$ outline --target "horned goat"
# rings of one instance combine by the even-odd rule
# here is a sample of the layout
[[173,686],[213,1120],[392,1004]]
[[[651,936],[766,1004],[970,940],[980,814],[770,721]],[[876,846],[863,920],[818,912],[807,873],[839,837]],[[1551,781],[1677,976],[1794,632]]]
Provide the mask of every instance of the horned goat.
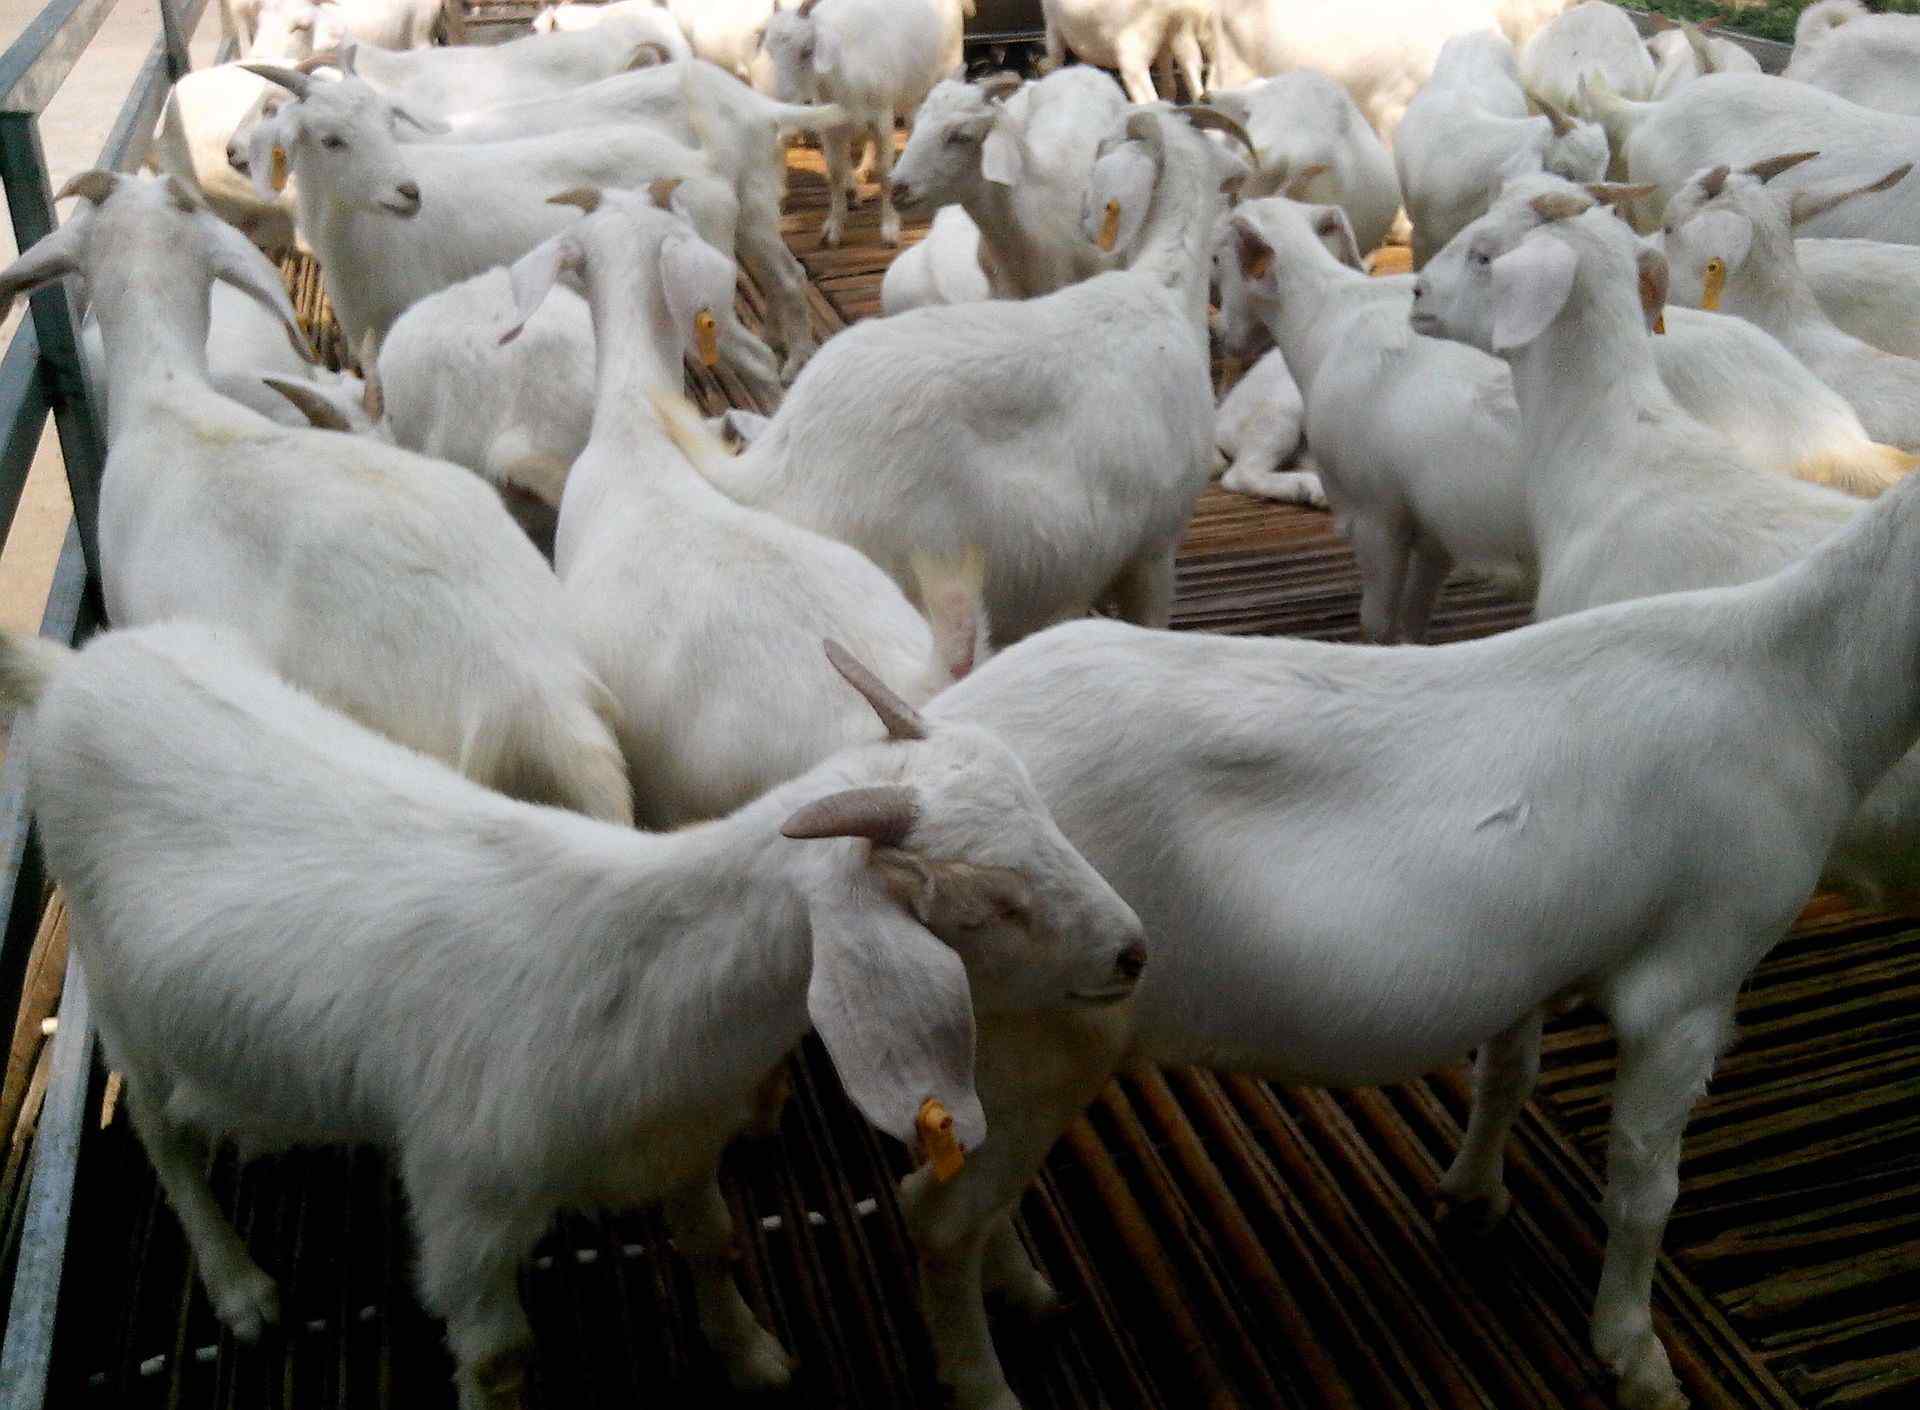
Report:
[[[1603,1210],[1608,1229],[1591,1339],[1630,1410],[1683,1403],[1648,1312],[1656,1256],[1677,1189],[1681,1132],[1732,1032],[1735,993],[1806,903],[1847,812],[1920,735],[1920,603],[1910,584],[1920,553],[1920,483],[1894,490],[1805,562],[1755,585],[1627,603],[1456,646],[1367,650],[1296,640],[1153,632],[1105,621],[1066,624],[1007,651],[936,701],[929,714],[991,727],[1022,756],[1065,832],[1132,903],[1151,933],[1181,937],[1155,952],[1125,1025],[1045,1031],[982,1020],[975,1078],[995,1137],[953,1182],[909,1175],[902,1198],[930,1306],[966,1306],[982,1278],[1030,1303],[1047,1291],[1010,1224],[1020,1194],[1067,1122],[1117,1068],[1195,1064],[1287,1082],[1348,1087],[1407,1081],[1479,1045],[1472,1121],[1437,1190],[1442,1214],[1487,1225],[1508,1210],[1501,1149],[1538,1072],[1542,1014],[1580,997],[1600,1007],[1620,1044]],[[933,1318],[938,1361],[963,1410],[1014,1405],[983,1319]]]
[[[733,268],[683,221],[645,194],[585,190],[564,196],[588,214],[514,264],[515,327],[540,307],[563,274],[583,282],[592,319],[598,371],[591,436],[564,483],[554,558],[581,640],[618,702],[619,731],[644,819],[663,827],[721,814],[871,733],[871,721],[821,676],[813,643],[831,631],[913,703],[922,702],[969,668],[986,643],[978,583],[924,566],[932,629],[884,573],[852,547],[734,502],[704,479],[693,462],[726,457],[682,405],[666,405],[687,341],[712,337],[714,309],[732,297]],[[771,689],[781,708],[742,712]]]
[[558,583],[489,490],[464,470],[365,439],[283,427],[220,395],[207,380],[208,286],[218,278],[263,303],[298,343],[298,325],[278,274],[253,247],[174,182],[87,172],[69,185],[84,201],[73,217],[0,274],[0,299],[78,271],[86,276],[101,327],[114,413],[98,516],[105,602],[110,620],[130,626],[187,614],[237,628],[274,670],[378,730],[506,792],[625,822],[632,817],[627,779],[610,725],[611,701],[571,637]]
[[251,1152],[306,1142],[364,1141],[386,1148],[403,1189],[419,1252],[413,1282],[427,1310],[446,1320],[462,1410],[489,1410],[521,1400],[533,1334],[517,1297],[517,1268],[560,1208],[659,1201],[693,1278],[700,1326],[736,1387],[784,1386],[792,1363],[734,1287],[732,1221],[714,1178],[717,1158],[752,1110],[757,1089],[811,1027],[819,1032],[858,1110],[883,1130],[949,1163],[993,1148],[973,1078],[976,1016],[1068,1021],[1125,1000],[1147,961],[1138,918],[1060,834],[1007,746],[967,725],[929,725],[839,649],[829,653],[886,724],[889,741],[846,750],[723,820],[661,837],[499,797],[334,713],[254,664],[242,641],[195,622],[105,634],[78,655],[29,637],[0,637],[0,695],[32,711],[30,794],[50,868],[64,885],[107,1059],[125,1075],[132,1119],[182,1225],[215,1312],[238,1339],[253,1340],[280,1315],[276,1288],[221,1211],[205,1174],[210,1146],[230,1136]]
[[1118,258],[1100,251],[1082,237],[1079,224],[1091,167],[1100,144],[1124,114],[1127,100],[1111,79],[1093,68],[1075,65],[1026,86],[1014,75],[996,74],[975,84],[945,79],[931,90],[915,116],[913,132],[893,172],[891,195],[896,208],[908,214],[956,203],[977,231],[977,260],[994,298],[1022,298],[1045,294],[1118,266]]
[[[701,155],[655,130],[632,124],[582,129],[510,142],[400,145],[393,132],[399,121],[430,129],[436,123],[362,83],[343,54],[350,71],[337,81],[263,65],[257,70],[295,96],[252,134],[251,176],[263,194],[284,170],[297,178],[301,230],[320,258],[326,289],[347,339],[357,347],[369,332],[383,340],[397,316],[424,296],[521,256],[566,222],[546,197],[583,184],[643,183],[655,179],[680,179],[682,203],[695,212],[703,238],[729,256],[734,248],[739,208],[730,183],[715,175]],[[718,311],[718,355],[756,397],[769,406],[780,397],[778,366],[768,347],[742,324],[731,306]]]
[[[1825,313],[1798,267],[1791,214],[1811,198],[1775,196],[1767,179],[1818,154],[1796,153],[1737,171],[1719,165],[1693,177],[1668,202],[1662,238],[1678,303],[1727,311],[1767,331],[1853,405],[1867,431],[1879,440],[1910,450],[1920,450],[1920,360],[1888,353],[1841,330]],[[1910,161],[1856,195],[1883,190],[1907,176],[1914,166]]]

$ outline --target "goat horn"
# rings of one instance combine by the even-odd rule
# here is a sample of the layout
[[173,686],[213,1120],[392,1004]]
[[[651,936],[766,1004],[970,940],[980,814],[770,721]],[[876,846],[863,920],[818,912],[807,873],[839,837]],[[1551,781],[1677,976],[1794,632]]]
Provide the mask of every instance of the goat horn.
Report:
[[887,729],[890,739],[902,741],[923,740],[929,736],[926,723],[915,710],[895,693],[839,643],[829,640],[824,645],[828,660],[844,679],[863,696]]
[[1192,105],[1175,110],[1193,126],[1202,130],[1211,129],[1225,133],[1244,146],[1253,165],[1257,168],[1260,162],[1259,152],[1253,140],[1244,127],[1235,119],[1218,109],[1201,105]]
[[315,80],[310,74],[295,69],[269,64],[244,63],[241,67],[257,76],[294,94],[297,99],[304,100],[308,95]]
[[574,206],[589,214],[597,210],[602,202],[602,192],[597,188],[583,186],[566,190],[546,199],[549,204]]
[[781,825],[782,835],[797,840],[845,837],[865,837],[880,845],[896,846],[905,841],[916,820],[918,808],[915,792],[904,784],[850,789],[829,795],[799,809]]
[[1711,169],[1699,179],[1705,195],[1710,199],[1715,198],[1720,195],[1730,174],[1730,167],[1722,164]]
[[1767,182],[1796,166],[1820,156],[1818,151],[1804,151],[1768,158],[1754,163],[1745,168],[1746,173],[1756,177],[1763,183]]
[[795,12],[799,17],[804,18],[809,17],[820,0],[803,0]]
[[[674,57],[664,45],[656,41],[644,41],[636,46],[629,58],[626,67],[629,71],[646,67],[670,64]],[[646,57],[650,52],[653,56],[650,60]]]
[[990,101],[1002,100],[1018,90],[1024,83],[1022,76],[1016,73],[1003,71],[990,74],[980,79],[976,85],[981,94]]
[[1658,189],[1656,184],[1632,184],[1601,182],[1585,183],[1583,189],[1601,203],[1616,207],[1651,195]]
[[1330,164],[1325,163],[1314,163],[1289,176],[1280,194],[1287,199],[1300,202],[1305,202],[1309,188],[1315,179],[1331,170]]
[[325,50],[300,60],[294,66],[296,71],[310,76],[322,68],[339,67],[339,54],[337,50]]
[[654,205],[664,210],[669,209],[672,196],[684,181],[682,177],[655,179],[647,188],[649,197]]
[[1525,95],[1527,100],[1547,118],[1556,137],[1564,137],[1574,130],[1575,122],[1571,116],[1553,103],[1530,90],[1526,90]]
[[100,168],[79,173],[66,182],[55,197],[55,202],[77,196],[97,206],[105,202],[116,190],[122,178],[119,173]]
[[1570,192],[1550,191],[1535,197],[1529,202],[1529,206],[1542,221],[1549,223],[1573,218],[1592,208],[1593,202],[1592,198]]

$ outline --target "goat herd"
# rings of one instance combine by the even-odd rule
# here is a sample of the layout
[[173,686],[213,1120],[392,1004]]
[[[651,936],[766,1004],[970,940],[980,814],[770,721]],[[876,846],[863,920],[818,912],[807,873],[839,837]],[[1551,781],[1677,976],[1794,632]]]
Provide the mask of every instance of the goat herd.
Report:
[[[72,219],[0,274],[0,295],[84,276],[90,373],[111,421],[98,531],[112,631],[79,652],[23,637],[0,644],[0,696],[30,711],[31,795],[114,1066],[220,1318],[243,1341],[277,1319],[276,1291],[218,1208],[204,1176],[211,1142],[373,1141],[392,1152],[418,1236],[417,1290],[449,1329],[464,1410],[520,1405],[529,1340],[515,1269],[558,1207],[660,1200],[694,1277],[701,1326],[737,1386],[781,1386],[790,1362],[735,1289],[715,1162],[732,1135],[777,1111],[784,1056],[814,1028],[863,1116],[922,1156],[900,1190],[941,1375],[962,1410],[1016,1410],[989,1336],[983,1292],[1032,1317],[1055,1300],[1010,1224],[1023,1188],[1064,1126],[1120,1066],[1192,1062],[1311,1084],[1391,1083],[1478,1051],[1470,1130],[1439,1191],[1454,1216],[1488,1225],[1505,1211],[1501,1146],[1537,1074],[1543,1011],[1579,999],[1603,1009],[1620,1040],[1593,1344],[1631,1410],[1684,1404],[1648,1307],[1686,1119],[1730,1033],[1735,992],[1823,879],[1898,901],[1920,890],[1920,492],[1892,487],[1920,458],[1920,21],[1815,5],[1787,78],[1690,26],[1646,46],[1612,6],[1514,0],[1047,3],[1060,41],[1126,75],[1068,66],[1039,81],[957,77],[962,0],[561,5],[533,36],[495,47],[423,47],[432,15],[382,0],[262,0],[228,18],[249,59],[182,79],[160,125],[154,178],[85,173]],[[1539,625],[1468,645],[1365,647],[1168,633],[1174,544],[1215,466],[1216,428],[1237,488],[1332,505],[1361,565],[1369,637],[1419,643],[1442,579],[1468,563],[1536,595]],[[886,276],[887,315],[813,346],[803,274],[781,237],[782,131],[822,135],[838,242],[864,138],[890,243],[902,208],[940,216]],[[311,248],[365,379],[315,372],[267,246]],[[777,412],[704,424],[679,393],[690,355]],[[1147,71],[1162,52],[1214,93],[1186,109],[1157,101]],[[1368,278],[1363,257],[1409,217],[1416,277]],[[1209,325],[1253,370],[1215,411]],[[735,314],[735,260],[764,293],[771,346]]]

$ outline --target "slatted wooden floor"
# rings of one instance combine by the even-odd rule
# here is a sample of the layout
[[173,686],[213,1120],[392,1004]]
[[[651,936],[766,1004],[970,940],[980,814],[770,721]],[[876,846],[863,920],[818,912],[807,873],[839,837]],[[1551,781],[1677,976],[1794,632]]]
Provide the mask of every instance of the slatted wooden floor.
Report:
[[[1541,1093],[1520,1122],[1509,1164],[1515,1214],[1488,1239],[1444,1243],[1428,1217],[1430,1188],[1459,1140],[1467,1096],[1461,1071],[1404,1087],[1328,1093],[1186,1071],[1115,1083],[1056,1150],[1022,1211],[1026,1237],[1075,1310],[1044,1334],[1005,1328],[1001,1347],[1027,1406],[1175,1410],[1197,1407],[1478,1407],[1603,1410],[1608,1389],[1583,1341],[1603,1230],[1595,1209],[1612,1055],[1605,1031],[1576,1015],[1551,1027]],[[1741,1036],[1688,1135],[1681,1200],[1658,1274],[1655,1312],[1690,1396],[1704,1407],[1913,1407],[1920,1383],[1920,932],[1907,923],[1818,903],[1746,991]],[[56,1404],[77,1407],[446,1407],[453,1403],[435,1330],[409,1297],[402,1211],[382,1161],[368,1151],[302,1154],[215,1173],[259,1261],[285,1279],[286,1333],[254,1350],[224,1340],[191,1276],[179,1233],[121,1116],[91,1138],[61,1319]],[[795,1406],[895,1407],[939,1404],[909,1293],[909,1258],[887,1190],[902,1155],[850,1116],[817,1049],[807,1052],[780,1141],[739,1149],[725,1180],[748,1244],[749,1296],[804,1363]],[[546,1239],[524,1285],[540,1342],[533,1401],[541,1408],[732,1403],[693,1335],[685,1278],[649,1215],[569,1220]],[[1180,558],[1180,627],[1355,639],[1356,575],[1325,516],[1208,493]],[[822,188],[809,154],[797,153],[789,236],[811,270],[822,333],[873,311],[885,258],[864,212],[847,251],[816,248]],[[1440,640],[1510,628],[1524,614],[1480,585],[1453,583],[1437,616]]]

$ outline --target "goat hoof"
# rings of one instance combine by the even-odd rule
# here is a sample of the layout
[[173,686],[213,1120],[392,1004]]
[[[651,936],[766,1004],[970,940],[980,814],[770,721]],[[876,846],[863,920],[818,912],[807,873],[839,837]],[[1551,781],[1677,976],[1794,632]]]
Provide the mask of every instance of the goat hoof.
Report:
[[727,1360],[727,1378],[733,1389],[752,1392],[782,1390],[790,1385],[798,1363],[771,1334],[763,1331],[759,1337],[734,1350]]
[[831,223],[823,229],[822,240],[823,245],[829,248],[838,248],[842,241],[843,231],[841,227]]
[[1665,1349],[1651,1330],[1643,1330],[1629,1341],[1626,1351],[1618,1357],[1608,1358],[1618,1379],[1617,1404],[1620,1410],[1686,1410],[1689,1403],[1672,1371]]
[[1447,1234],[1469,1234],[1483,1236],[1492,1233],[1507,1216],[1511,1207],[1511,1194],[1502,1187],[1489,1193],[1459,1196],[1442,1189],[1435,1192],[1432,1220],[1437,1229]]
[[279,1297],[275,1281],[258,1267],[250,1266],[233,1276],[213,1299],[217,1316],[237,1341],[248,1344],[257,1343],[268,1326],[277,1325],[280,1319]]
[[888,247],[898,247],[901,242],[901,232],[900,223],[897,217],[883,219],[881,226],[881,239],[883,244]]

